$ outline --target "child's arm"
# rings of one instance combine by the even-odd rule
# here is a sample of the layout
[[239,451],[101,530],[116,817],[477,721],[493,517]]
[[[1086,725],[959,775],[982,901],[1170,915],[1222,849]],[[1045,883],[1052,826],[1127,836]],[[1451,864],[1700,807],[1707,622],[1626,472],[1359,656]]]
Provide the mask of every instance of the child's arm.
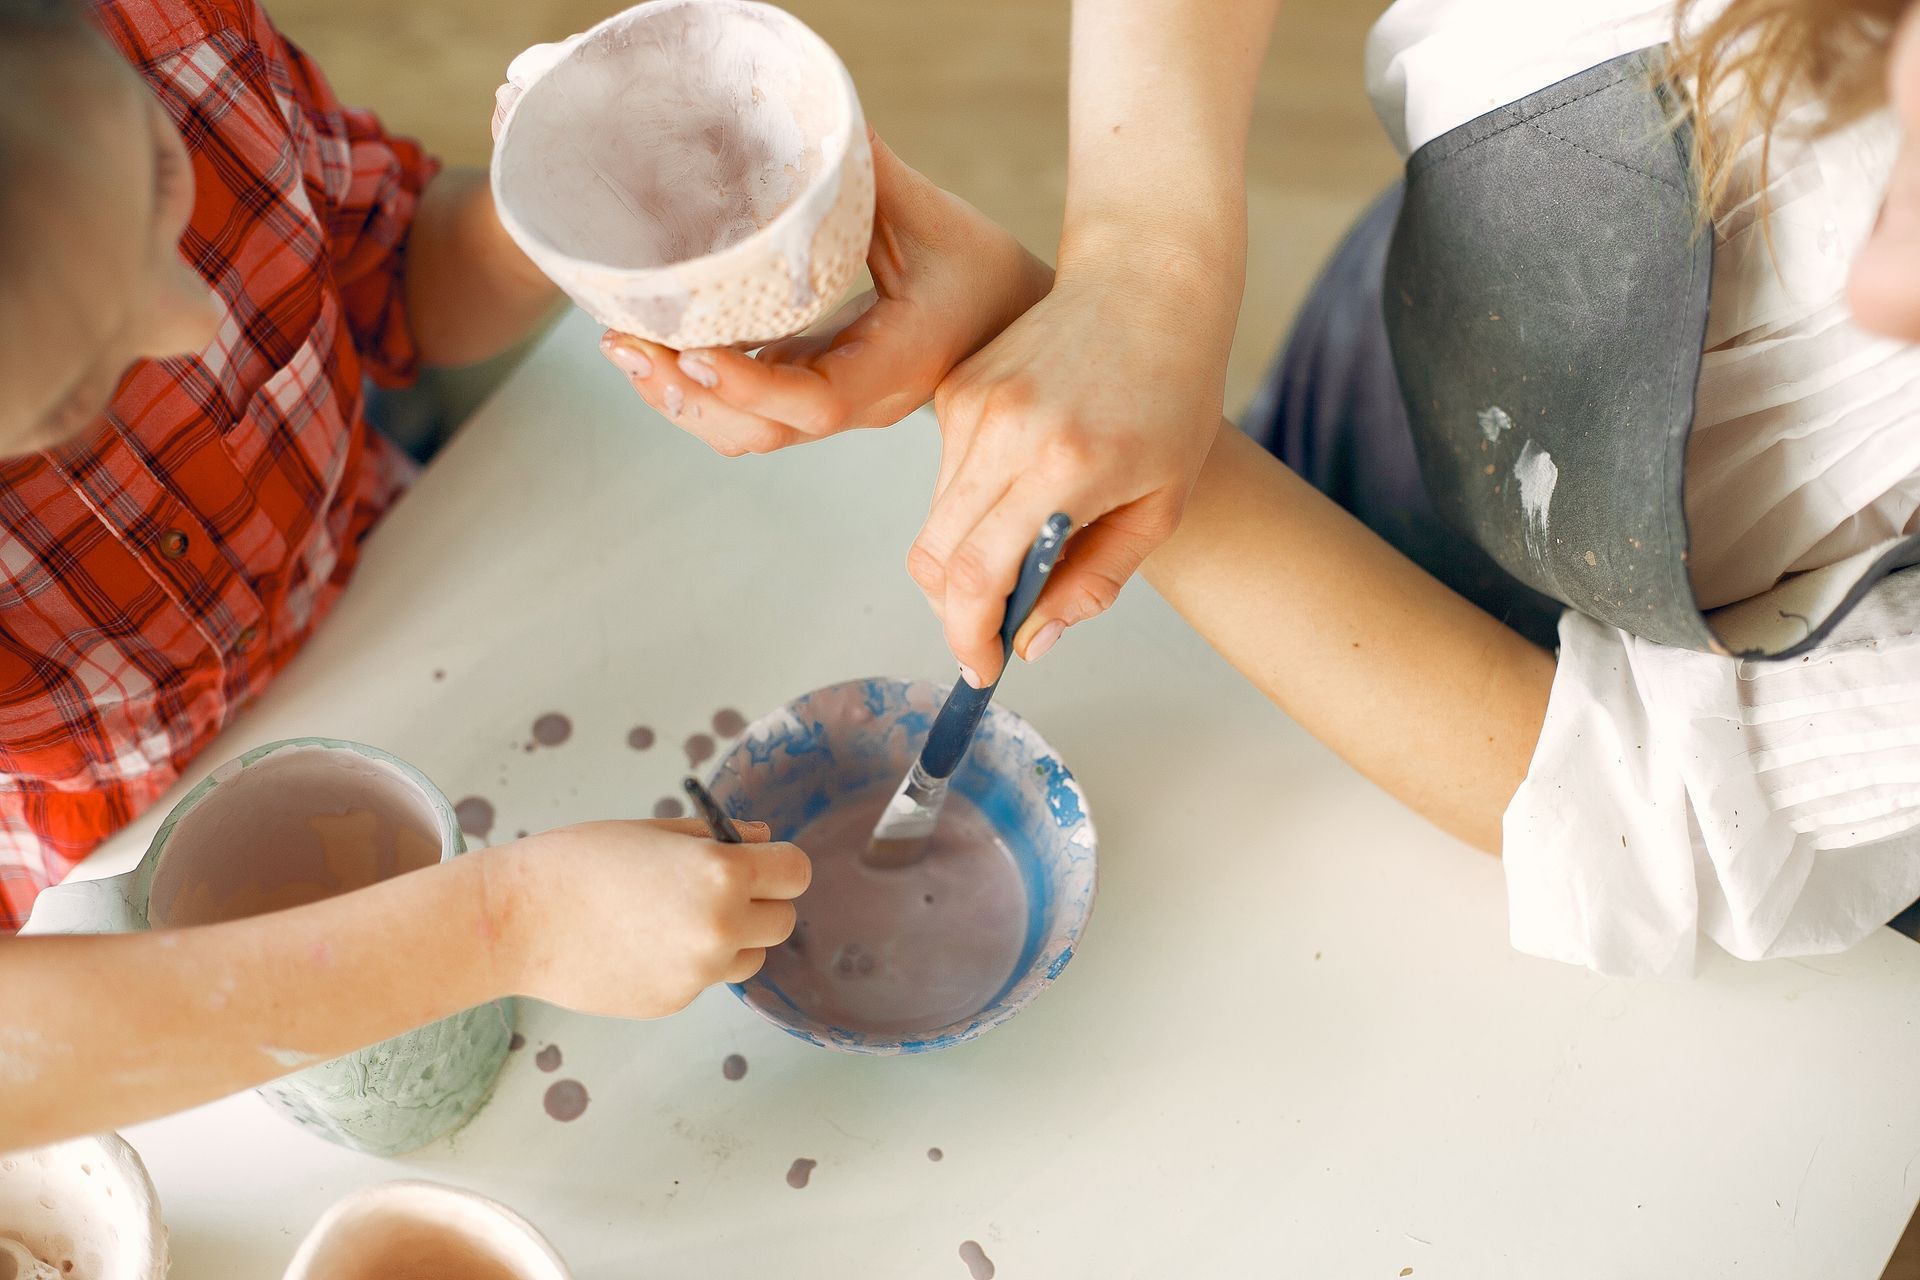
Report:
[[420,360],[427,364],[443,366],[470,364],[499,354],[527,335],[537,322],[557,304],[561,295],[509,237],[496,216],[486,174],[476,169],[453,168],[440,171],[424,186],[408,237],[404,273],[409,320]]
[[128,1125],[226,1095],[504,995],[526,995],[603,1016],[656,1017],[677,1011],[712,982],[744,980],[792,930],[795,898],[809,881],[808,860],[791,845],[767,844],[765,827],[742,823],[751,845],[724,845],[705,839],[699,823],[608,822],[566,828],[474,854],[311,905],[215,925],[124,935],[19,938],[0,942],[0,1152]]
[[1553,658],[1443,586],[1229,424],[1221,427],[1179,529],[1145,564],[1147,578],[1211,644],[1281,709],[1385,790],[1450,833],[1486,851],[1499,852],[1502,814],[1524,778],[1541,730],[1555,668]]

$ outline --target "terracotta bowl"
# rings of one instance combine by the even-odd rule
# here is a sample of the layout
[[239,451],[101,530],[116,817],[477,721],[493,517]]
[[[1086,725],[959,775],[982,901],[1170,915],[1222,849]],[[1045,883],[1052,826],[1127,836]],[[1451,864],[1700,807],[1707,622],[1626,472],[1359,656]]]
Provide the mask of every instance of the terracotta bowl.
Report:
[[519,88],[500,118],[491,171],[492,190],[504,227],[541,270],[601,324],[676,348],[757,345],[801,331],[821,317],[856,280],[870,240],[874,201],[872,157],[861,110],[849,73],[828,45],[789,13],[751,0],[654,0],[618,14],[566,42],[527,49],[509,68],[509,88]]

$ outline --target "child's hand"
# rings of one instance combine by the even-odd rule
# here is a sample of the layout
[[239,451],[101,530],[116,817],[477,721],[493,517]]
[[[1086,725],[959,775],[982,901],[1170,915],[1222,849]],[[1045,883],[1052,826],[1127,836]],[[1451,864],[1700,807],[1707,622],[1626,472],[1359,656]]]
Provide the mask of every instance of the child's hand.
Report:
[[874,231],[868,262],[876,289],[853,300],[813,332],[770,344],[752,358],[727,348],[680,352],[610,330],[601,346],[648,403],[725,456],[767,452],[852,428],[889,426],[927,401],[947,372],[985,344],[1047,293],[1053,273],[1007,232],[975,209],[905,165],[881,140],[872,137],[877,192]]
[[796,922],[793,900],[806,889],[812,872],[806,855],[790,844],[769,844],[764,824],[740,823],[747,844],[731,845],[710,840],[700,822],[609,821],[572,826],[530,837],[482,855],[497,858],[488,887],[489,913],[498,931],[498,952],[512,968],[505,976],[512,991],[590,1014],[646,1019],[676,1012],[714,982],[744,980],[760,968],[767,949],[786,940]]

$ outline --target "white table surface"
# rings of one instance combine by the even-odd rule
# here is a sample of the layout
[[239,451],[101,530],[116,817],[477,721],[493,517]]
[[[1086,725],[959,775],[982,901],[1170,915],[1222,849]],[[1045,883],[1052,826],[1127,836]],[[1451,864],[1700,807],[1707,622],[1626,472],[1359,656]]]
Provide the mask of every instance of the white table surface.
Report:
[[[1612,982],[1509,951],[1498,862],[1448,841],[1374,790],[1246,687],[1142,584],[1109,617],[1073,632],[1042,665],[1010,675],[1002,696],[1039,726],[1083,780],[1101,839],[1102,886],[1089,939],[1060,982],[1023,1015],[977,1043],[926,1057],[868,1061],[789,1040],[719,990],[665,1022],[621,1025],[524,1005],[527,1048],[510,1059],[492,1103],[465,1131],[411,1158],[383,1161],[342,1151],[279,1120],[248,1094],[128,1132],[160,1188],[180,1280],[276,1277],[321,1209],[354,1187],[409,1175],[494,1194],[541,1226],[583,1280],[647,1277],[965,1277],[959,1243],[978,1239],[1004,1279],[1085,1277],[1585,1277],[1875,1278],[1920,1196],[1920,947],[1885,930],[1846,956],[1754,966],[1716,959],[1690,984]],[[455,798],[479,792],[498,806],[500,831],[649,811],[685,771],[679,745],[728,705],[752,717],[807,689],[855,675],[949,671],[937,629],[901,565],[929,492],[937,451],[929,418],[760,459],[722,461],[645,409],[594,350],[595,329],[575,314],[547,339],[381,527],[338,611],[278,685],[206,755],[201,771],[255,743],[309,733],[364,739],[411,759]],[[533,1051],[553,1042],[592,1100],[576,1123],[548,1119]],[[572,741],[528,756],[513,747],[549,709],[572,716]],[[162,817],[163,803],[89,866],[101,873],[130,864]],[[796,1157],[819,1161],[805,1190],[784,1181]],[[723,1080],[721,1059],[737,1051],[751,1064],[743,1081]],[[624,739],[643,723],[659,743],[639,754]]]

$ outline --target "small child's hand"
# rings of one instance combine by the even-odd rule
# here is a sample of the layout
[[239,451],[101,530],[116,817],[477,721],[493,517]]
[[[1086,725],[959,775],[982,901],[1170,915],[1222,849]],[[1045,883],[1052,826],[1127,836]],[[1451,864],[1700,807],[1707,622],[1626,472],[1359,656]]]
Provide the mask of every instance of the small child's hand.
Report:
[[767,345],[754,358],[726,348],[680,352],[609,330],[601,348],[648,403],[725,456],[767,452],[853,428],[889,426],[926,402],[949,371],[984,345],[1048,292],[1053,272],[982,213],[908,167],[877,136],[871,138],[876,178],[876,213],[868,263],[875,289],[851,301],[815,331]]
[[482,854],[495,859],[488,886],[489,915],[497,931],[496,951],[512,969],[503,976],[512,991],[586,1013],[638,1019],[675,1013],[714,982],[744,980],[760,968],[767,948],[783,943],[795,926],[795,899],[808,887],[811,871],[807,856],[792,844],[768,843],[764,824],[739,824],[748,844],[724,844],[709,839],[701,822],[599,821],[546,832]]

